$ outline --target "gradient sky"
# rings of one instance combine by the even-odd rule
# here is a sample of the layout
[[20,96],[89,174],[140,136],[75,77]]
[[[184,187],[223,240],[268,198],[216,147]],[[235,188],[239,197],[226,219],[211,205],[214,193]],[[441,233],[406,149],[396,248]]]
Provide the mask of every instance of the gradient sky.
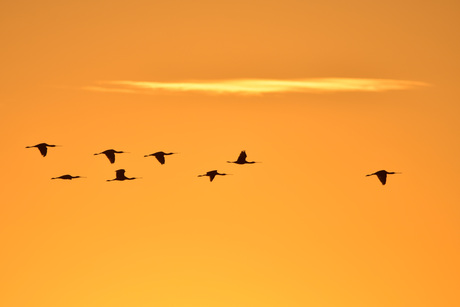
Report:
[[[460,264],[459,120],[460,12],[457,0],[321,1],[161,1],[45,0],[34,1],[3,1],[0,5],[1,65],[0,84],[2,191],[0,218],[0,305],[11,307],[106,307],[208,307],[259,306],[270,307],[356,307],[459,306]],[[92,154],[111,148],[125,151],[112,166],[105,157]],[[263,162],[252,165],[227,164],[226,160],[235,160],[241,150],[246,150],[249,159]],[[403,173],[389,176],[385,187],[374,177],[364,176],[381,169]],[[165,166],[143,155],[162,150],[179,153],[167,157]],[[119,168],[126,168],[126,175],[143,179],[121,182],[108,182]],[[42,158],[37,149],[24,147],[44,142],[59,145]],[[214,169],[234,175],[210,180],[196,176]],[[88,177],[70,181],[49,179],[66,173]]]

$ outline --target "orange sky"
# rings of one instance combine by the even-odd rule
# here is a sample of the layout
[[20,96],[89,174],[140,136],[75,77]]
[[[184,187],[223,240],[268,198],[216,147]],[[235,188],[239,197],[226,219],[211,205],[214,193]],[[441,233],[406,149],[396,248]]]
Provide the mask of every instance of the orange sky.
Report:
[[[460,194],[458,189],[460,113],[459,100],[459,5],[454,1],[349,1],[329,0],[313,3],[292,0],[278,1],[72,1],[43,0],[39,2],[11,1],[0,4],[1,61],[0,126],[3,132],[0,221],[0,305],[10,307],[151,306],[178,307],[235,306],[294,307],[391,306],[459,306]],[[364,176],[381,169],[403,173],[389,176],[385,187],[374,177]],[[111,148],[130,152],[118,155],[113,166],[105,157],[92,154]],[[227,164],[245,149],[249,159],[263,162],[252,165]],[[159,150],[179,153],[167,157],[165,166],[145,155]],[[42,158],[37,149],[24,147],[44,142],[59,145]],[[143,179],[121,182],[107,182],[122,167],[128,176]],[[213,169],[232,174],[213,180],[196,176]],[[88,177],[69,181],[49,179],[66,173]]]

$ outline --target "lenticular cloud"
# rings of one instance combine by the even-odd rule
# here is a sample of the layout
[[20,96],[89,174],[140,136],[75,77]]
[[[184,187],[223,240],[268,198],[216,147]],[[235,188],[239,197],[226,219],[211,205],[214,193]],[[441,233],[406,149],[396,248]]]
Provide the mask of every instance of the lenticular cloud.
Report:
[[224,80],[202,81],[166,82],[121,81],[106,81],[100,82],[98,86],[85,87],[86,90],[109,92],[136,93],[145,93],[159,91],[186,92],[197,92],[215,94],[253,94],[276,93],[313,93],[336,92],[380,92],[394,90],[403,90],[429,85],[422,82],[404,80],[382,79],[352,78],[316,78],[313,79],[279,80],[267,79],[240,79]]

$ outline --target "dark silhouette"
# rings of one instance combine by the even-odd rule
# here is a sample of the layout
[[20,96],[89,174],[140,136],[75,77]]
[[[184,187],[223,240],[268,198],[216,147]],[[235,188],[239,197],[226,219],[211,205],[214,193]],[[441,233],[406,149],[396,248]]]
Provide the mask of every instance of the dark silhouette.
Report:
[[47,147],[57,147],[61,145],[50,145],[46,143],[41,143],[36,145],[30,146],[25,147],[28,148],[30,148],[37,147],[44,158],[47,154]]
[[116,178],[109,180],[106,181],[120,181],[129,180],[140,179],[140,177],[132,177],[130,178],[125,176],[125,170],[123,169],[118,169],[120,170],[116,170]]
[[68,175],[63,175],[58,177],[54,177],[50,179],[58,179],[71,180],[77,178],[86,178],[84,177],[78,176],[74,176],[70,175],[66,174]]
[[382,184],[383,185],[387,184],[386,183],[387,178],[387,174],[401,174],[398,172],[388,172],[385,170],[381,170],[374,173],[366,175],[367,176],[369,176],[376,175]]
[[237,160],[235,161],[227,161],[228,163],[243,164],[250,164],[257,163],[259,162],[251,161],[247,161],[246,158],[247,156],[245,151],[241,151],[241,152]]
[[109,149],[99,153],[95,153],[94,155],[96,155],[105,154],[106,156],[112,164],[115,162],[115,153],[127,153],[123,151],[117,151],[113,149]]
[[231,174],[222,173],[218,173],[218,171],[216,170],[212,170],[214,171],[209,171],[205,174],[201,175],[198,175],[198,177],[209,176],[211,182],[212,182],[216,175],[220,175],[225,176],[225,175],[229,175]]
[[143,156],[146,157],[153,156],[158,160],[161,165],[165,164],[165,155],[170,155],[175,154],[177,153],[166,153],[162,151],[158,151],[160,152],[157,152]]

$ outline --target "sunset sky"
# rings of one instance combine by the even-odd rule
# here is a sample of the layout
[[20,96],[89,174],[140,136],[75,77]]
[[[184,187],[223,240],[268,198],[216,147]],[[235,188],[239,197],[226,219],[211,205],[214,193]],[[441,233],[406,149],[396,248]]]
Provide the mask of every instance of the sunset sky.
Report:
[[[1,63],[0,86],[2,193],[0,217],[0,306],[17,307],[353,307],[460,307],[460,119],[460,39],[460,3],[452,0],[322,1],[279,0],[273,1],[138,0],[18,1],[0,3]],[[369,174],[383,169],[402,173],[389,176],[386,186]],[[111,148],[129,153],[117,155],[114,165],[97,153]],[[42,142],[59,145],[42,157],[36,148],[24,148]],[[146,155],[157,151],[174,152],[163,165]],[[111,183],[117,169],[125,169],[128,176],[142,179]],[[230,164],[243,149],[252,165]],[[197,177],[211,170],[231,174],[213,179]],[[65,174],[85,176],[71,181],[50,179]]]

